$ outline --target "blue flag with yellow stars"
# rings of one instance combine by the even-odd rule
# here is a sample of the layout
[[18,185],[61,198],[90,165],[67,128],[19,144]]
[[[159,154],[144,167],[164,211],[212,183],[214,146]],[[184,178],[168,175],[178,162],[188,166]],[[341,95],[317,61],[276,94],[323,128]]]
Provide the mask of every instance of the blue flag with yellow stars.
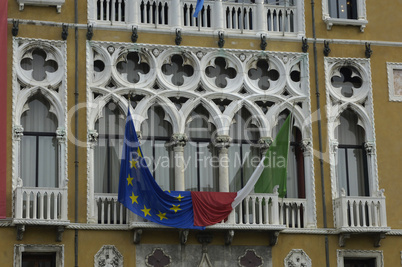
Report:
[[119,179],[118,201],[131,211],[139,216],[156,223],[171,227],[187,229],[203,229],[206,227],[194,225],[193,205],[190,191],[174,191],[170,192],[164,191],[159,187],[151,173],[143,156],[129,109],[128,111],[125,128],[124,141]]

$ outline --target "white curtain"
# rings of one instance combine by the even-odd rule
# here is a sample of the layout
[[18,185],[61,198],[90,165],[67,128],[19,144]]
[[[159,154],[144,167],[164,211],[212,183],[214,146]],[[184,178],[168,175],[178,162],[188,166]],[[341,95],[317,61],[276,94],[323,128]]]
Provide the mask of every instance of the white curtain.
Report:
[[[215,128],[210,121],[208,112],[202,106],[198,106],[190,115],[191,119],[187,125],[186,131],[190,141],[186,144],[184,152],[184,158],[186,165],[188,161],[188,165],[185,171],[185,190],[206,191],[219,191],[218,170],[218,158],[217,149],[212,145],[211,141]],[[198,183],[200,187],[198,189]]]
[[229,149],[228,158],[229,156],[229,189],[231,192],[235,192],[241,189],[247,182],[260,160],[259,149],[256,144],[260,137],[259,130],[254,123],[251,113],[247,109],[243,108],[234,115],[229,131],[230,136],[233,141]]
[[102,117],[96,122],[95,127],[99,135],[98,139],[98,143],[94,151],[94,172],[95,176],[94,183],[94,189],[96,193],[117,193],[118,191],[119,178],[120,164],[124,139],[125,117],[123,113],[116,104],[111,102],[107,104],[103,110]]
[[[338,177],[338,185],[339,189],[345,189],[346,193],[351,196],[365,196],[367,193],[367,178],[364,172],[364,167],[363,160],[364,162],[363,148],[362,146],[365,140],[363,128],[357,125],[358,119],[357,115],[352,110],[345,110],[340,117],[340,124],[335,131],[335,136],[339,142],[338,153],[337,171]],[[344,148],[342,145],[347,146],[353,146]],[[352,147],[354,146],[361,146],[359,147]]]
[[[28,105],[29,109],[22,114],[21,123],[24,129],[24,135],[21,144],[21,174],[24,186],[53,187],[58,187],[58,152],[58,144],[55,134],[57,127],[57,119],[54,114],[49,113],[49,103],[43,96],[38,94],[29,100]],[[45,136],[50,133],[55,135],[51,136]]]
[[174,161],[173,148],[170,142],[172,134],[172,128],[169,122],[165,120],[165,112],[161,107],[158,106],[148,109],[148,118],[141,126],[142,138],[141,147],[143,151],[143,157],[145,157],[149,168],[159,186],[164,190],[174,190]]

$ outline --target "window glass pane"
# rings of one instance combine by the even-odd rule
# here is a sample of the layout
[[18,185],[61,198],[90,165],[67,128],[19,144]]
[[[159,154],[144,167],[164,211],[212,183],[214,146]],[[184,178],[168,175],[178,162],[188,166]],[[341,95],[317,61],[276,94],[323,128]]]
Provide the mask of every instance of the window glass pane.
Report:
[[209,142],[203,142],[199,144],[199,163],[200,161],[199,167],[200,191],[219,191],[218,184],[218,180],[217,175],[213,175],[215,170],[219,165],[219,162],[217,156],[214,156],[212,144],[211,146]]
[[241,149],[241,144],[234,143],[229,147],[228,151],[229,163],[229,191],[232,192],[236,192],[242,188],[241,177],[242,179],[241,170],[242,158],[242,154],[240,153]]
[[23,181],[23,185],[27,187],[35,187],[36,185],[35,176],[36,178],[36,137],[34,136],[23,136],[21,143],[21,177]]
[[95,125],[95,129],[99,135],[97,144],[94,150],[94,187],[96,193],[117,193],[118,189],[120,166],[122,151],[122,147],[124,140],[125,118],[124,114],[114,102],[109,102],[102,111],[102,113]]
[[171,160],[172,153],[170,147],[165,145],[167,141],[155,141],[155,178],[159,186],[164,190],[174,190],[173,184],[172,178],[173,180],[173,175],[171,175],[173,170],[174,165],[173,164],[173,160]]
[[143,158],[146,160],[149,171],[150,169],[151,174],[153,174],[154,169],[153,165],[154,161],[153,154],[154,141],[150,140],[141,140],[141,149],[143,154]]
[[195,142],[187,142],[187,143],[184,149],[185,169],[185,190],[192,191],[198,191],[198,185],[197,180],[198,176],[197,169],[198,171],[197,163],[199,163],[197,159],[197,143]]
[[337,167],[338,181],[339,190],[345,189],[345,192],[348,192],[347,174],[346,159],[346,150],[344,149],[338,149],[338,163]]
[[40,136],[39,139],[38,153],[39,157],[38,162],[38,187],[58,187],[58,171],[57,150],[58,142],[56,137],[50,136]]
[[287,192],[286,197],[289,198],[298,198],[298,191],[297,174],[297,170],[296,151],[296,147],[292,145],[289,152],[288,156],[287,183]]

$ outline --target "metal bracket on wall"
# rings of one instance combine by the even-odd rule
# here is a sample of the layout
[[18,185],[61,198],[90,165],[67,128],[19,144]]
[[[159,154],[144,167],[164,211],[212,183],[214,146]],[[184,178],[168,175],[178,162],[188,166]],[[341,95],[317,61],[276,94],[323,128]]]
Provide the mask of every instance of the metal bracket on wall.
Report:
[[142,229],[135,229],[134,231],[133,240],[134,244],[139,244],[141,240],[142,233]]
[[134,27],[133,25],[132,30],[131,41],[134,43],[136,43],[138,39],[138,34],[137,30],[138,31],[137,27]]
[[302,38],[302,50],[305,54],[307,52],[309,47],[308,43],[308,39],[303,37]]

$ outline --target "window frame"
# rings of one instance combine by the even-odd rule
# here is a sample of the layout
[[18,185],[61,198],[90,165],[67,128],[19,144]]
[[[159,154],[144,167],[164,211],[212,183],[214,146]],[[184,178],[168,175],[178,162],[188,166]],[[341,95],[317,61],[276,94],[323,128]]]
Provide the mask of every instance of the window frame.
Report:
[[339,250],[338,248],[337,253],[337,267],[345,267],[344,262],[345,258],[349,258],[358,259],[358,258],[365,259],[369,259],[373,258],[377,261],[375,267],[384,267],[383,256],[383,251],[377,250]]
[[402,102],[402,94],[396,94],[395,81],[396,78],[393,71],[398,70],[402,72],[402,63],[387,62],[388,85],[389,93],[389,101],[393,101]]
[[342,25],[344,26],[348,25],[360,27],[360,31],[363,32],[368,22],[366,14],[366,0],[356,0],[357,8],[357,18],[355,19],[335,18],[331,17],[329,10],[329,1],[332,1],[330,0],[322,0],[322,14],[323,20],[326,24],[327,26],[327,30],[331,30],[333,25]]
[[64,245],[49,245],[27,244],[17,244],[15,245],[14,246],[14,263],[13,267],[22,267],[23,259],[23,254],[26,253],[33,253],[31,254],[39,253],[37,254],[46,253],[54,253],[55,255],[55,266],[60,267],[64,267]]

